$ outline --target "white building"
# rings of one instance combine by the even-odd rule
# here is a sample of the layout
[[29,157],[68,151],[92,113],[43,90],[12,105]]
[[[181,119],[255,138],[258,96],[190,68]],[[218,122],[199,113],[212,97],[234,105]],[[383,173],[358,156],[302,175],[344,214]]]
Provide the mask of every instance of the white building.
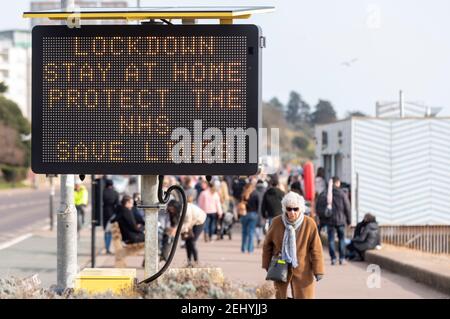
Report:
[[4,82],[8,87],[5,96],[17,103],[21,110],[23,115],[31,120],[31,32],[24,30],[9,30],[0,32],[0,82]]
[[[97,7],[108,8],[124,8],[128,7],[128,1],[118,0],[75,0],[75,12],[77,8],[93,8]],[[30,8],[32,12],[39,11],[61,10],[61,2],[53,0],[43,0],[41,1],[32,1],[30,4]],[[58,25],[62,23],[58,20],[50,20],[46,18],[40,19],[31,19],[31,27],[38,25]],[[126,21],[112,20],[94,20],[85,23],[88,24],[115,24],[117,23],[126,24]]]
[[450,117],[434,117],[436,109],[423,108],[423,112],[417,111],[417,105],[407,105],[393,108],[391,104],[387,110],[377,109],[378,117],[355,117],[334,123],[317,126],[315,130],[316,146],[316,165],[324,167],[327,177],[338,176],[342,181],[351,185],[352,220],[354,224],[362,219],[365,213],[371,212],[376,216],[381,225],[407,226],[420,225],[450,225]]

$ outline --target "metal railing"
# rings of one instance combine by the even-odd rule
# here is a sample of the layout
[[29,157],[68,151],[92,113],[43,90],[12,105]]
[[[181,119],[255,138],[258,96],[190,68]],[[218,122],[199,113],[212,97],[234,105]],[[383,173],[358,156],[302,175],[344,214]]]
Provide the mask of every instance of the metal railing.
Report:
[[[381,243],[389,244],[412,249],[424,252],[436,254],[450,254],[450,225],[426,225],[424,226],[380,226]],[[348,238],[352,238],[355,227],[351,227],[346,234]]]
[[434,226],[380,226],[381,240],[382,242],[398,246],[402,246],[407,248],[435,254],[450,254],[450,226]]

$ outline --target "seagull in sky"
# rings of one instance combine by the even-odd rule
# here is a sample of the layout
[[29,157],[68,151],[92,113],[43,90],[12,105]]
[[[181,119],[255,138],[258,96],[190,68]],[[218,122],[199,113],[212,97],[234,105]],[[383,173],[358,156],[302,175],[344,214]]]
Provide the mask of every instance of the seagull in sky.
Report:
[[358,58],[353,58],[353,59],[349,61],[345,61],[340,64],[347,67],[349,67],[353,64],[358,61]]

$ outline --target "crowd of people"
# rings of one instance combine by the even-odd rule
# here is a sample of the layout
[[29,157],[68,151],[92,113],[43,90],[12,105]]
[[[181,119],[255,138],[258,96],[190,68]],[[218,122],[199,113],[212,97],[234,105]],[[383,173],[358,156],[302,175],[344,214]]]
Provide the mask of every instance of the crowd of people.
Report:
[[[289,174],[246,176],[165,176],[163,188],[176,184],[181,185],[185,192],[187,201],[186,214],[181,226],[182,247],[186,248],[187,266],[194,267],[198,265],[201,255],[198,250],[197,243],[203,232],[203,240],[208,245],[213,245],[216,240],[232,239],[234,225],[241,224],[241,252],[245,254],[253,254],[256,249],[262,248],[262,267],[268,270],[274,257],[278,256],[289,264],[288,282],[275,282],[276,294],[277,298],[286,298],[289,283],[294,297],[307,298],[314,295],[314,280],[320,280],[324,275],[321,233],[325,234],[332,265],[344,265],[347,260],[364,261],[364,252],[381,244],[376,217],[368,213],[356,226],[352,240],[346,239],[346,231],[352,220],[350,195],[337,176],[326,181],[323,167],[318,169],[315,178],[315,200],[305,201],[305,184],[301,170],[292,170]],[[140,193],[120,196],[114,188],[112,180],[106,179],[103,194],[103,223],[106,253],[111,254],[111,223],[118,222],[123,241],[127,243],[144,242],[144,211],[139,208]],[[167,260],[172,246],[182,211],[181,197],[174,193],[170,199],[165,209],[160,210],[158,218],[159,230],[159,248],[161,260]],[[78,182],[75,186],[75,203],[79,217],[80,228],[83,222],[88,199],[87,189]],[[336,253],[336,236],[339,250]]]

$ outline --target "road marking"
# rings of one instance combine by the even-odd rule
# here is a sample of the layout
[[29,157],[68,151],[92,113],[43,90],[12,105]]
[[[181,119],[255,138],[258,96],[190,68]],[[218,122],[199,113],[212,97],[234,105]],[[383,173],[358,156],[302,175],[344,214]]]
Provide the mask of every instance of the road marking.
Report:
[[14,239],[4,243],[0,244],[0,250],[2,250],[8,248],[21,242],[33,236],[33,234],[32,233],[28,233]]
[[0,205],[0,210],[4,210],[22,207],[26,207],[39,205],[43,205],[48,203],[50,201],[46,200],[34,200],[36,201],[32,201],[21,203],[10,204]]

